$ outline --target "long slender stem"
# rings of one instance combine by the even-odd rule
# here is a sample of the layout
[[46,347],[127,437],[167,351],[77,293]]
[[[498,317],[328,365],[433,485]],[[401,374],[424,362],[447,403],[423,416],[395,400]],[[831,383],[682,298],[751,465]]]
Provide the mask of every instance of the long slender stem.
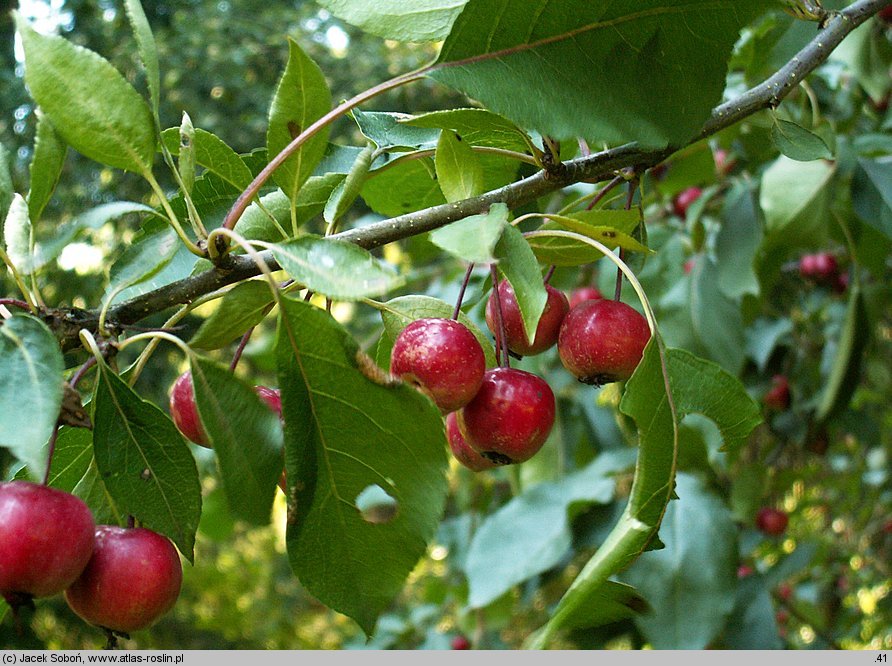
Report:
[[155,193],[159,200],[161,205],[164,210],[169,222],[174,229],[181,240],[186,246],[190,252],[198,256],[203,257],[204,253],[185,233],[179,221],[159,183],[151,172],[146,172],[144,176],[151,188]]
[[47,460],[45,473],[43,478],[42,485],[48,486],[51,472],[52,463],[59,431],[58,425],[54,429],[50,437],[49,442]]
[[229,368],[231,372],[234,372],[255,327],[251,327],[242,337],[231,361]]
[[452,317],[453,320],[458,320],[463,299],[475,265],[472,261],[468,266],[464,276],[456,302]]
[[[625,210],[630,210],[633,202],[635,192],[638,186],[638,182],[637,178],[629,182],[627,195],[625,205]],[[621,269],[617,268],[616,282],[614,300],[621,301],[623,273]],[[619,252],[619,256],[622,261],[625,261],[625,252],[624,248],[620,247]]]

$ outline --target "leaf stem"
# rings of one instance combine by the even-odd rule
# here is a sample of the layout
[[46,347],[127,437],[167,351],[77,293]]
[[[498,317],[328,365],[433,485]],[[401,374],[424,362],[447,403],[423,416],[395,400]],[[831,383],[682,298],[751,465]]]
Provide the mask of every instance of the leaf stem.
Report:
[[467,287],[469,283],[475,265],[472,261],[468,266],[465,273],[456,302],[454,310],[453,309],[452,319],[457,321],[460,313],[460,310]]
[[158,198],[163,209],[168,217],[168,221],[174,229],[181,240],[190,252],[200,257],[205,257],[206,253],[193,242],[185,233],[163,190],[151,171],[147,171],[143,175]]
[[510,367],[503,310],[498,287],[499,283],[497,270],[495,264],[490,264],[490,271],[492,279],[492,297],[494,300],[497,328],[496,340],[497,354],[500,367]]

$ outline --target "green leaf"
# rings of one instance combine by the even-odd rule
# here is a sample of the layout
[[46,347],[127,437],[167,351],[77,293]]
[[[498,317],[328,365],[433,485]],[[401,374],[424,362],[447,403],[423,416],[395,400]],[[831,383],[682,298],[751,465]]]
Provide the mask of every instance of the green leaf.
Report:
[[745,333],[747,353],[755,362],[760,372],[764,371],[770,358],[782,339],[790,335],[793,331],[793,322],[787,318],[771,320],[766,318],[759,318],[747,327]]
[[358,156],[347,176],[334,188],[330,197],[324,208],[323,217],[328,224],[330,229],[329,233],[333,233],[335,223],[346,213],[356,200],[367,178],[375,150],[374,145],[370,142]]
[[102,361],[100,361],[93,405],[94,449],[97,468],[105,487],[121,512],[132,515],[147,527],[169,537],[189,561],[193,561],[194,538],[201,512],[201,492],[195,460],[184,439],[168,416],[152,403],[141,398]]
[[365,183],[360,195],[372,210],[387,217],[394,217],[444,203],[445,199],[435,177],[433,161],[427,158],[404,161],[377,174]]
[[[251,204],[236,224],[234,230],[246,239],[273,242],[287,238],[290,234],[286,231],[291,225],[291,202],[281,190],[276,190],[260,198],[262,208],[255,202]],[[335,188],[343,182],[344,174],[331,173],[324,176],[311,176],[302,187],[295,203],[295,226],[300,227],[321,212],[330,199]]]
[[84,501],[91,510],[97,524],[123,525],[127,518],[127,514],[117,504],[104,483],[97,467],[95,457],[91,456],[89,465],[85,473],[75,486],[72,493]]
[[[539,230],[570,230],[596,240],[611,249],[621,247],[630,251],[651,254],[651,250],[630,235],[639,225],[640,217],[637,210],[594,210],[577,212],[571,215],[553,215],[541,226]],[[597,261],[604,257],[601,251],[584,242],[574,239],[555,236],[529,237],[528,242],[538,260],[543,263],[561,266],[579,266]]]
[[114,67],[99,55],[56,36],[44,36],[32,30],[17,12],[16,21],[25,54],[25,81],[33,97],[50,119],[58,132],[69,145],[87,157],[108,166],[144,174],[151,172],[156,143],[156,131],[151,111],[143,99]]
[[42,479],[47,465],[45,445],[56,426],[63,395],[63,376],[64,364],[59,345],[49,328],[41,321],[28,315],[15,314],[0,325],[0,374],[3,378],[0,387],[0,445],[8,449],[19,460],[28,466],[33,479]]
[[859,158],[857,167],[852,179],[852,202],[854,210],[860,220],[892,239],[892,158],[885,157],[876,159]]
[[483,171],[471,147],[463,140],[461,136],[449,130],[443,130],[437,145],[435,162],[437,178],[444,196],[448,202],[459,201],[482,193]]
[[[432,402],[411,386],[390,380],[327,313],[306,303],[285,298],[282,303],[276,347],[279,380],[283,401],[289,510],[286,539],[291,566],[308,591],[326,605],[355,619],[369,636],[378,616],[390,605],[436,532],[448,491],[445,474],[447,459],[442,417]],[[386,512],[362,514],[356,504],[374,490],[390,497]]]
[[722,223],[715,240],[716,266],[718,270],[719,287],[723,293],[733,300],[748,294],[758,295],[759,291],[759,282],[754,267],[756,254],[763,237],[762,226],[754,190],[751,186],[745,185],[732,188],[725,199],[722,212]]
[[526,490],[486,518],[474,534],[464,568],[468,578],[469,591],[468,607],[483,608],[520,583],[559,564],[572,548],[571,520],[578,511],[588,504],[606,504],[614,498],[615,481],[610,475],[619,470],[597,457],[594,462],[557,482],[542,482]]
[[508,222],[509,211],[507,206],[501,202],[492,205],[487,213],[470,216],[442,227],[430,233],[430,240],[437,246],[462,260],[474,263],[495,263],[494,250]]
[[284,466],[282,436],[282,428],[278,415],[274,413],[249,385],[234,376],[226,367],[201,357],[191,357],[191,368],[197,408],[217,458],[224,489],[231,511],[234,516],[254,525],[268,524],[278,481]]
[[699,650],[705,648],[721,630],[734,605],[734,592],[736,587],[737,531],[730,512],[721,499],[695,476],[679,473],[676,478],[677,501],[670,502],[659,530],[664,549],[644,553],[621,578],[634,585],[649,602],[654,612],[635,617],[635,622],[647,641],[657,650],[676,649]]
[[473,108],[463,108],[429,112],[424,114],[399,118],[400,124],[418,128],[447,129],[459,134],[469,145],[482,145],[529,153],[532,140],[527,133],[505,117],[485,109]]
[[241,282],[223,295],[217,308],[201,325],[189,342],[191,348],[211,350],[222,348],[241,336],[247,331],[262,321],[273,305],[274,300],[268,281],[260,279]]
[[848,302],[845,319],[831,371],[821,396],[815,414],[816,421],[821,424],[847,407],[857,386],[865,350],[871,338],[871,329],[859,280],[855,278],[848,290]]
[[50,486],[62,489],[71,493],[87,472],[93,460],[93,438],[92,431],[82,428],[62,426],[56,440],[48,482]]
[[[194,135],[193,148],[196,163],[213,173],[240,190],[247,188],[253,178],[251,171],[242,158],[221,139],[212,133],[199,128],[194,128]],[[162,132],[161,139],[172,155],[179,156],[180,152],[180,128],[168,128]]]
[[[386,302],[381,309],[382,320],[385,328],[385,336],[390,340],[390,347],[402,329],[414,320],[431,317],[451,318],[454,307],[442,300],[427,296],[416,295],[398,297]],[[490,337],[479,329],[464,312],[459,312],[458,321],[466,326],[474,335],[480,343],[485,355],[487,367],[494,367],[498,365],[492,341]]]
[[30,219],[35,223],[39,220],[45,207],[51,198],[61,173],[65,158],[67,147],[58,135],[49,120],[42,111],[38,110],[37,115],[38,119],[34,144],[34,150],[30,166],[30,187],[28,197],[28,206]]
[[124,289],[144,281],[155,275],[169,264],[181,246],[178,236],[167,224],[156,220],[151,220],[144,226],[141,234],[129,245],[121,256],[110,268],[109,286],[104,297],[120,300],[119,295]]
[[188,114],[184,112],[182,116],[181,124],[178,130],[179,142],[179,151],[177,163],[176,167],[183,185],[181,186],[185,193],[191,194],[195,180],[195,129]]
[[125,0],[125,9],[137,43],[139,54],[144,66],[153,115],[157,122],[159,115],[160,85],[160,70],[157,49],[152,31],[142,6],[139,0]]
[[531,343],[547,301],[547,294],[537,260],[531,248],[519,230],[512,226],[507,226],[496,248],[496,256],[500,258],[499,267],[513,288],[523,322],[526,335]]
[[355,108],[351,113],[353,118],[363,135],[381,150],[397,152],[408,152],[424,149],[434,149],[441,133],[435,129],[411,126],[400,121],[413,118],[405,114],[381,112],[363,112]]
[[315,292],[335,300],[354,300],[386,293],[402,284],[402,278],[386,264],[374,257],[367,251],[349,242],[332,240],[312,235],[306,235],[294,240],[271,246],[272,253],[281,267],[298,283]]
[[717,267],[710,259],[696,261],[691,271],[689,299],[692,330],[695,338],[709,354],[710,359],[719,363],[728,371],[735,374],[741,369],[745,358],[745,344],[743,319],[739,307],[719,290],[719,273]]
[[4,224],[4,238],[6,246],[6,253],[12,263],[20,274],[27,275],[32,273],[34,265],[32,250],[33,242],[33,228],[29,217],[28,206],[25,200],[20,194],[16,193],[13,198],[8,210]]
[[[644,147],[686,143],[700,128],[724,92],[727,63],[741,29],[772,4],[766,0],[742,3],[731,0],[689,2],[685,0],[623,0],[601,4],[582,0],[562,2],[507,3],[503,0],[470,1],[453,25],[430,76],[465,93],[520,125],[563,140],[581,137],[607,144],[636,140]],[[520,104],[517,99],[560,100],[560,104]]]
[[785,243],[790,244],[794,239],[808,239],[810,243],[818,242],[820,236],[826,233],[827,205],[830,193],[827,185],[834,173],[834,166],[823,161],[803,162],[794,161],[784,156],[779,158],[767,168],[763,175],[760,193],[760,204],[765,216],[767,230],[771,234],[783,234]]
[[341,19],[370,33],[383,38],[398,41],[420,42],[441,40],[447,35],[455,19],[468,0],[416,0],[408,4],[402,0],[378,0],[371,2],[364,0],[319,0],[319,4]]
[[[295,41],[289,38],[289,58],[284,73],[280,79],[271,104],[267,134],[267,149],[270,160],[274,158],[297,136],[331,109],[331,96],[323,74],[317,65],[303,52]],[[273,174],[273,179],[293,202],[305,181],[310,177],[326,151],[329,129],[327,125],[287,159]]]
[[822,138],[806,129],[792,122],[776,118],[771,128],[771,138],[775,145],[781,153],[794,160],[801,161],[809,161],[821,159],[832,159],[832,153]]
[[[679,422],[687,414],[698,413],[712,420],[720,430],[724,444],[721,449],[733,454],[744,444],[750,433],[761,420],[760,409],[737,378],[727,373],[715,364],[678,349],[665,350],[660,339],[655,336],[647,346],[641,362],[626,387],[620,406],[621,411],[635,420],[639,434],[639,453],[629,501],[621,518],[605,541],[576,578],[559,603],[551,619],[534,638],[533,647],[543,647],[560,628],[585,626],[591,601],[600,594],[609,577],[625,569],[650,545],[657,543],[657,531],[674,489],[675,469]],[[671,391],[671,401],[666,391],[667,381]]]

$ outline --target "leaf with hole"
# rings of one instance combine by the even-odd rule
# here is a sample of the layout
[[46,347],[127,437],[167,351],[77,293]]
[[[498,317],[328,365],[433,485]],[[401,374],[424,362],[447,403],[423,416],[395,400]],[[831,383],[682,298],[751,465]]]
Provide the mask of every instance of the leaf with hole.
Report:
[[276,355],[284,418],[289,507],[286,542],[292,568],[308,591],[326,605],[355,619],[369,636],[378,617],[393,601],[435,533],[447,495],[445,434],[442,417],[433,403],[410,385],[392,379],[359,349],[347,332],[327,313],[307,303],[286,298],[282,301],[276,344]]

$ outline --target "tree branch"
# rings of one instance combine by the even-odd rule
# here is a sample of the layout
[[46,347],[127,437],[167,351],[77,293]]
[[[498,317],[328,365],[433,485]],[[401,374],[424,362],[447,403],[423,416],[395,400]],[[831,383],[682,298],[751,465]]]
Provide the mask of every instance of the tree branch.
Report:
[[[687,144],[657,149],[642,149],[634,142],[565,162],[558,170],[544,171],[476,197],[453,203],[443,204],[336,234],[330,238],[351,242],[368,249],[430,231],[468,216],[486,211],[494,203],[500,202],[514,208],[578,182],[597,182],[613,177],[618,170],[630,167],[639,173],[661,162],[679,150],[731,126],[761,110],[776,107],[808,75],[824,62],[845,37],[887,4],[889,0],[858,0],[842,11],[834,13],[817,35],[786,64],[768,79],[734,99],[715,108],[699,133]],[[152,314],[192,300],[222,287],[257,275],[259,270],[251,258],[243,255],[229,255],[215,268],[170,284],[110,308],[107,319],[114,330],[119,330]],[[68,327],[54,328],[64,350],[79,346],[77,334]],[[77,311],[77,324],[95,330],[98,323],[98,313]],[[45,315],[48,324],[70,321],[67,310],[52,310]],[[273,271],[280,268],[270,252],[260,253]]]

